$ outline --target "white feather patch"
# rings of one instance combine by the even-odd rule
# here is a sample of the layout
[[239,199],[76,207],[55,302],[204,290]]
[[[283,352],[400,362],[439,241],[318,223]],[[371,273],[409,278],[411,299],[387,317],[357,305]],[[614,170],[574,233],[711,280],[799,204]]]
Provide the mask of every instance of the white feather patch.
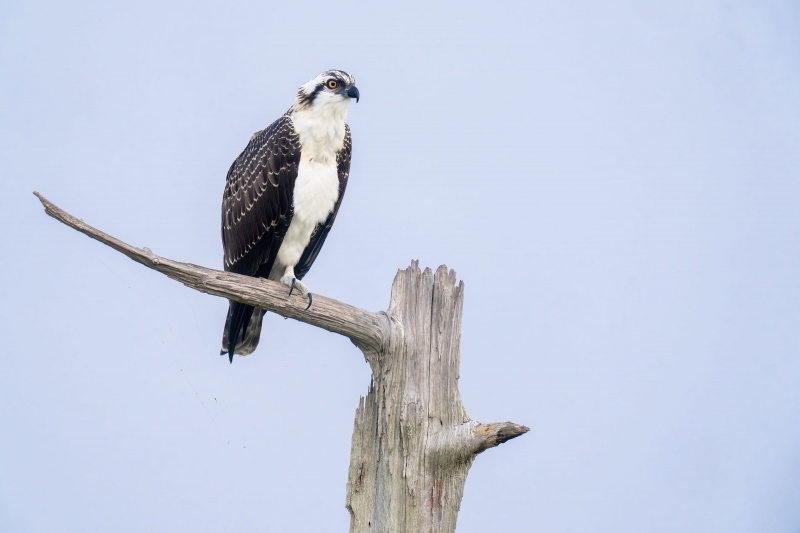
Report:
[[301,159],[294,187],[293,200],[294,214],[270,274],[269,279],[278,280],[294,268],[308,244],[311,236],[318,223],[324,222],[333,210],[339,195],[339,185],[336,154],[343,146],[345,131],[344,120],[349,102],[349,98],[331,94],[319,95],[313,106],[303,109],[295,109],[291,116],[295,130],[300,135],[301,149]]

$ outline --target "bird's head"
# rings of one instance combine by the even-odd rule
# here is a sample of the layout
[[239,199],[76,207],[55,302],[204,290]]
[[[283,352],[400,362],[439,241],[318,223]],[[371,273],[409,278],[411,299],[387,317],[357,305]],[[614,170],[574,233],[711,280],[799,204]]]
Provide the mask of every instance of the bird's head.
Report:
[[355,78],[346,72],[339,70],[329,70],[320,74],[300,87],[296,97],[295,106],[297,110],[328,107],[346,109],[350,100],[354,97],[358,102],[360,95],[355,83]]

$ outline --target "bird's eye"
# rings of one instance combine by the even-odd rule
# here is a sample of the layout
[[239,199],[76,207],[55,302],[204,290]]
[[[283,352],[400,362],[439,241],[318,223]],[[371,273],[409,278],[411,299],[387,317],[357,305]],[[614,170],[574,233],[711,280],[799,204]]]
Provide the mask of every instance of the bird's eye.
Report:
[[327,87],[330,89],[335,89],[338,85],[337,81],[333,80],[329,80],[327,83]]

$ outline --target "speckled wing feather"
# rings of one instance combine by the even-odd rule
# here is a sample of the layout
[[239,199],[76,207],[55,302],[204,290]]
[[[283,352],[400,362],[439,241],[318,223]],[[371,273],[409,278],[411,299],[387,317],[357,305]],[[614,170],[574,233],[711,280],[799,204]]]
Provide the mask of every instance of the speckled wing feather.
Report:
[[345,134],[343,148],[336,154],[339,185],[339,193],[338,198],[331,213],[323,224],[319,224],[315,229],[306,248],[294,269],[295,275],[298,279],[302,279],[309,270],[319,253],[334,222],[343,198],[347,184],[350,166],[352,145],[349,126],[345,125]]
[[299,137],[287,113],[265,129],[253,136],[248,145],[231,166],[227,176],[222,205],[222,234],[225,270],[247,275],[264,277],[268,275],[292,218],[292,206],[293,190],[298,171],[301,150]]
[[[222,205],[222,234],[225,270],[246,275],[268,277],[292,218],[292,203],[294,186],[298,173],[301,149],[299,137],[287,113],[265,129],[253,136],[247,146],[231,166],[227,176]],[[231,360],[235,347],[236,353],[247,354],[252,352],[258,344],[264,312],[231,300],[223,334],[221,354],[230,353]]]

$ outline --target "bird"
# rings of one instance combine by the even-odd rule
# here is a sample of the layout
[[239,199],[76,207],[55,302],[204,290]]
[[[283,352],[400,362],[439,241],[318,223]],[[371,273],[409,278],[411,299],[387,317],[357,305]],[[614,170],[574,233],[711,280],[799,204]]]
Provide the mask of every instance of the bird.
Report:
[[[341,70],[327,70],[300,86],[290,109],[268,127],[253,134],[245,148],[232,164],[227,174],[222,203],[222,236],[225,271],[278,281],[288,286],[290,296],[295,289],[308,300],[308,310],[313,302],[312,293],[302,281],[317,257],[335,220],[343,199],[349,176],[352,145],[350,129],[345,121],[350,101],[361,99],[353,76]],[[232,364],[234,354],[250,355],[258,346],[265,310],[230,300],[223,333],[221,355],[227,353]]]

